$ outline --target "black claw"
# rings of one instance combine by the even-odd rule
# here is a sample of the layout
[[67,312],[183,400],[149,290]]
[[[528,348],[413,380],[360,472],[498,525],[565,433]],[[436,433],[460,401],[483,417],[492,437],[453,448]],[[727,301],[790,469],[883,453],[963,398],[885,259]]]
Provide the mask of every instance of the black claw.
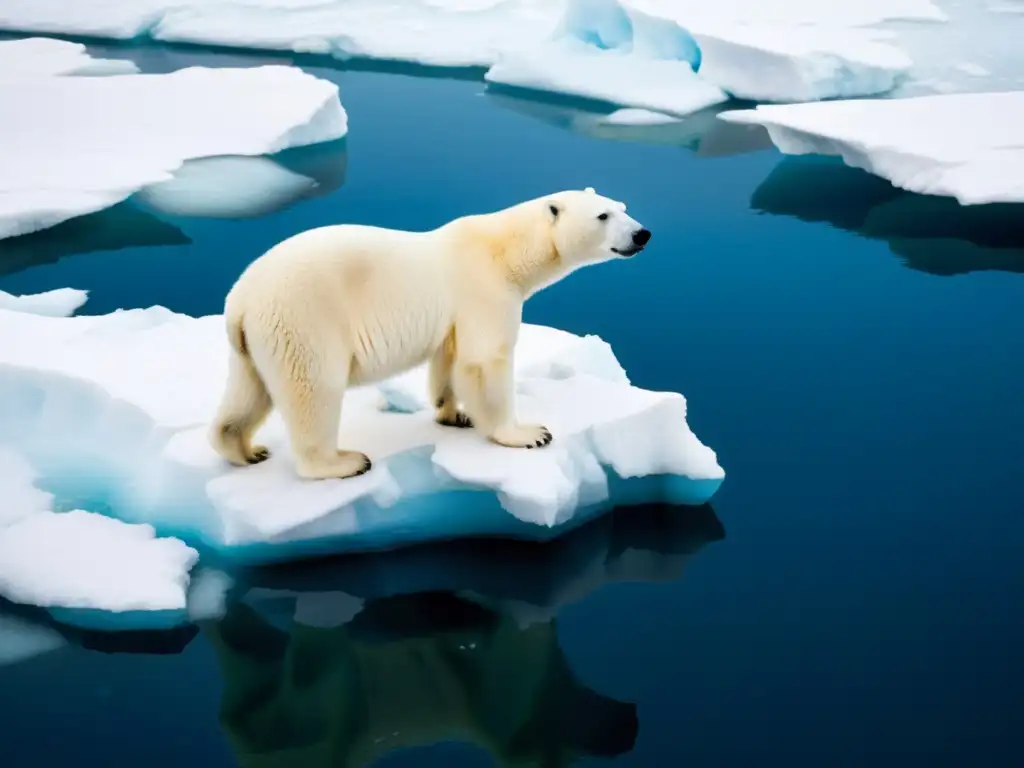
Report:
[[352,475],[352,477],[356,477],[360,476],[369,472],[372,467],[372,463],[367,457],[364,462],[364,466],[359,470]]
[[251,465],[259,464],[268,459],[269,459],[270,455],[269,451],[265,449],[261,449],[252,453],[251,455],[247,457],[247,463]]
[[443,407],[445,403],[445,397],[441,396],[435,403],[435,407],[439,409]]
[[473,426],[472,419],[463,413],[459,412],[452,418],[438,418],[437,421],[440,425],[458,428],[469,428]]

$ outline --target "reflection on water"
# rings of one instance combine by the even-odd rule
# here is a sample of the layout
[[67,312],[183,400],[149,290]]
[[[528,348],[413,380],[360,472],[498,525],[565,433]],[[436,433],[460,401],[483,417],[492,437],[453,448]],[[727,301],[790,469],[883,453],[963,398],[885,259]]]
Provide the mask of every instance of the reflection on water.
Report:
[[18,237],[0,240],[0,275],[12,274],[34,266],[56,262],[65,257],[78,254],[138,247],[188,245],[191,239],[177,227],[139,208],[135,203],[128,201],[99,212],[68,220],[50,228]]
[[885,180],[844,164],[839,158],[804,155],[785,157],[753,193],[750,203],[754,210],[775,215],[791,216],[807,222],[826,222],[834,226],[869,238],[886,241],[891,251],[900,257],[906,266],[919,271],[946,276],[984,270],[995,270],[1024,273],[1024,204],[1002,204],[962,206],[951,198],[920,195],[898,189]]
[[638,728],[636,705],[597,693],[575,676],[558,640],[555,608],[610,581],[666,579],[678,575],[689,554],[725,534],[712,509],[653,506],[621,510],[548,545],[519,542],[457,542],[377,555],[365,555],[264,569],[251,574],[260,587],[249,592],[247,603],[234,603],[221,620],[203,625],[204,635],[215,649],[223,678],[222,722],[240,765],[364,766],[393,750],[452,740],[478,745],[503,765],[567,766],[583,755],[612,757],[632,750]]
[[239,583],[220,616],[171,631],[105,633],[61,626],[43,612],[6,605],[7,625],[24,636],[46,637],[49,644],[40,653],[59,647],[60,641],[105,652],[179,653],[193,638],[212,647],[223,686],[219,721],[241,766],[366,766],[391,751],[455,740],[484,749],[501,765],[569,766],[582,756],[612,757],[632,750],[639,728],[636,705],[595,691],[576,675],[559,641],[556,610],[570,600],[581,599],[608,582],[668,580],[679,576],[687,559],[706,544],[724,538],[724,528],[710,507],[645,506],[620,509],[552,542],[461,541],[377,554],[366,554],[254,569],[239,575]]
[[496,105],[590,138],[636,143],[678,146],[690,150],[703,157],[735,155],[769,148],[773,146],[766,130],[762,126],[727,123],[716,118],[724,110],[740,108],[735,104],[721,105],[698,112],[676,121],[651,125],[633,125],[608,123],[607,118],[615,108],[602,108],[593,102],[541,94],[526,98],[501,89],[489,87],[485,95]]

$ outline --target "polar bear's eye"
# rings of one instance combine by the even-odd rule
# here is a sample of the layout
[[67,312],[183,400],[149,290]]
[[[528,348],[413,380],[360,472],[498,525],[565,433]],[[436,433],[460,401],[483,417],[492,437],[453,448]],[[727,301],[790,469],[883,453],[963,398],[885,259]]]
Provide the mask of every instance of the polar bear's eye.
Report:
[[608,213],[603,213],[597,216],[598,220],[599,220],[603,221],[608,219]]

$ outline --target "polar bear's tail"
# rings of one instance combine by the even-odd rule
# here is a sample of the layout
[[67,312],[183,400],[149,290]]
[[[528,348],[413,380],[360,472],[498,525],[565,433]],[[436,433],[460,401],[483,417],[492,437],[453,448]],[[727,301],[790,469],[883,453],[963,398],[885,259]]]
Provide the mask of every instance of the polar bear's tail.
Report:
[[249,355],[241,315],[226,314],[225,318],[228,341],[232,349],[238,354],[248,359]]

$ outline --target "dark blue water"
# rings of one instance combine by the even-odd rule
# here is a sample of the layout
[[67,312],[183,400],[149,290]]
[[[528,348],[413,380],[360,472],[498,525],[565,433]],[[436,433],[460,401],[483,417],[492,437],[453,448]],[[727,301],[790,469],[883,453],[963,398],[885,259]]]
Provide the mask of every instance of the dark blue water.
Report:
[[[177,218],[129,204],[34,237],[0,244],[0,289],[20,294],[67,286],[91,289],[87,312],[160,304],[188,314],[215,313],[240,269],[275,242],[303,228],[343,221],[419,229],[563,188],[589,186],[623,202],[655,235],[643,257],[586,270],[530,300],[524,319],[606,339],[638,386],[684,392],[695,432],[717,452],[728,478],[710,507],[607,519],[554,550],[446,551],[364,561],[330,570],[286,569],[246,577],[265,589],[351,593],[366,600],[355,619],[340,626],[313,628],[290,625],[291,603],[232,604],[224,618],[167,635],[118,638],[64,628],[69,646],[0,670],[0,738],[4,766],[342,766],[382,766],[585,765],[610,756],[621,766],[1009,766],[1021,764],[1018,736],[1024,723],[1024,518],[1024,407],[1024,211],[1007,205],[972,209],[900,192],[882,181],[819,158],[783,158],[755,135],[707,123],[691,134],[599,137],[575,108],[487,95],[479,82],[317,69],[339,83],[352,125],[346,141],[281,158],[323,180],[322,193],[267,216],[245,220]],[[670,577],[657,583],[636,561],[666,566]],[[568,603],[554,592],[587,583]]]

